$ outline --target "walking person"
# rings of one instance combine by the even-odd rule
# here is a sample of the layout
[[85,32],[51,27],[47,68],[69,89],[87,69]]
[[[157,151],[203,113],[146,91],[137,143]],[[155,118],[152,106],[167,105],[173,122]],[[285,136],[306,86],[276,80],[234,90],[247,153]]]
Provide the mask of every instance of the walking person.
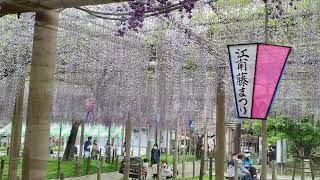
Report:
[[90,135],[84,145],[84,158],[89,158],[90,156],[90,150],[91,152],[90,148],[91,144],[92,146],[91,140],[92,142],[92,138]]
[[238,154],[237,153],[233,153],[235,154],[232,154],[232,156],[231,160],[228,161],[227,166],[227,176],[228,180],[235,180],[235,162],[237,159]]
[[97,145],[97,140],[94,140],[92,146],[92,158],[93,160],[97,160],[98,159],[98,155],[100,151],[99,150],[98,143]]
[[111,145],[108,139],[107,142],[105,146],[105,155],[106,159],[105,160],[106,162],[110,160],[111,150]]
[[239,173],[239,179],[242,180],[250,180],[251,178],[251,176],[249,170],[247,170],[244,166],[243,162],[244,156],[243,154],[239,154],[238,157]]
[[151,151],[151,160],[152,170],[154,180],[156,177],[157,179],[158,174],[157,172],[158,164],[160,161],[160,151],[157,144],[154,144],[154,146],[152,150]]

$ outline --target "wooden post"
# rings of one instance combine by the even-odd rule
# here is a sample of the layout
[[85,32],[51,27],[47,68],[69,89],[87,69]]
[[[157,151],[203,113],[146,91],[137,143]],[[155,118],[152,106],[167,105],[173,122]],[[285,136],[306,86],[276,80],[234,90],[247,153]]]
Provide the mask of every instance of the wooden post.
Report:
[[193,176],[191,177],[195,178],[195,160],[193,160]]
[[235,180],[238,180],[238,174],[239,176],[238,168],[239,170],[238,166],[239,168],[238,160],[234,160],[234,167],[235,173],[234,174]]
[[123,180],[129,180],[130,161],[130,156],[131,140],[131,118],[129,113],[128,115],[128,119],[126,127],[125,136],[126,147],[125,150],[125,166],[124,171]]
[[111,124],[112,126],[111,120],[110,120],[108,128],[108,139],[110,146],[109,151],[106,153],[108,157],[107,159],[108,159],[107,161],[110,165],[111,159],[111,143],[112,145],[111,140]]
[[224,179],[225,161],[225,87],[223,79],[224,70],[224,66],[219,68],[223,68],[223,69],[219,69],[218,75],[218,79],[216,95],[216,146],[215,167],[215,171],[216,179]]
[[295,178],[296,170],[296,165],[298,160],[296,156],[294,159],[294,164],[292,176],[292,180],[296,179]]
[[82,159],[83,155],[83,151],[84,137],[84,125],[85,123],[83,119],[81,123],[81,127],[80,142],[79,157],[79,159]]
[[90,172],[90,166],[91,158],[89,158],[91,157],[87,158],[86,165],[86,174],[87,176]]
[[23,107],[24,89],[24,81],[22,77],[21,78],[19,84],[18,91],[16,95],[14,110],[14,112],[11,127],[11,140],[9,151],[10,151],[9,156],[9,166],[8,179],[11,180],[16,180],[19,161],[19,155],[21,143],[22,124],[23,118],[23,114],[22,116],[23,111]]
[[124,147],[123,149],[124,142],[124,138],[125,128],[122,124],[121,135],[121,156],[125,155],[124,154]]
[[241,124],[236,124],[235,132],[233,137],[234,139],[234,152],[231,153],[240,153],[241,151]]
[[[201,155],[200,165],[200,169],[199,180],[203,180],[203,179],[205,168],[204,169],[205,163],[204,152],[202,152]],[[202,151],[204,151],[203,148]]]
[[168,154],[170,153],[169,146],[169,142],[170,140],[169,135],[169,131],[167,128],[166,135],[166,161],[168,161]]
[[147,125],[147,145],[146,154],[148,161],[152,160],[150,159],[151,155],[151,139],[150,135],[151,137],[150,127],[151,126]]
[[7,148],[6,147],[7,152],[6,150],[6,155],[9,156],[10,152],[10,148],[9,145],[10,147],[10,142],[9,141],[11,140],[9,140],[11,136],[9,135],[8,135]]
[[[98,160],[101,162],[103,157],[102,154],[102,147],[101,149],[100,147],[99,152]],[[109,162],[109,164],[110,164],[110,163]]]
[[101,167],[99,167],[97,171],[97,180],[101,180]]
[[212,170],[213,166],[213,160],[212,156],[210,156],[209,161],[209,180],[212,180],[213,176],[212,175],[213,168]]
[[169,142],[170,140],[169,147],[169,155],[172,155],[172,149],[171,148],[172,144],[171,146],[172,138],[172,130],[170,130],[170,135]]
[[261,133],[262,139],[262,157],[261,174],[261,180],[267,180],[267,124],[266,120],[262,120],[262,135]]
[[76,176],[81,176],[82,174],[82,162],[83,156],[84,136],[85,123],[84,120],[81,123],[81,128],[80,143],[79,156],[76,162],[76,167],[79,168],[75,171],[77,172]]
[[[158,122],[157,125],[157,129],[156,134],[157,132],[157,137],[156,141],[158,145],[158,147],[161,151],[161,142],[160,144],[161,140],[160,142],[161,138],[161,129],[159,128],[160,124],[160,122]],[[157,164],[157,180],[160,180],[160,160]]]
[[57,164],[58,162],[57,167],[58,165],[57,170],[57,179],[59,178],[61,169],[61,164],[60,166],[61,162],[60,153],[61,143],[62,129],[62,118],[60,118],[60,122],[59,135],[59,139],[58,143],[59,141],[58,148],[58,160]]
[[60,179],[59,178],[61,171],[61,159],[62,158],[58,157],[57,168],[57,175],[56,179]]
[[138,137],[139,135],[138,140],[139,143],[138,144],[138,156],[141,157],[141,135],[142,131],[141,133],[142,129],[140,125],[139,129],[139,133]]
[[301,180],[305,180],[305,161],[304,163],[305,160],[303,156],[301,159]]
[[[266,120],[262,120],[262,130],[261,134],[262,138],[262,155],[261,172],[261,180],[267,180],[267,122]],[[268,43],[268,35],[269,37],[268,28],[268,23],[269,19],[268,14],[268,9],[267,0],[263,0],[265,4],[265,25],[264,29],[265,39],[265,43]]]
[[274,161],[272,161],[272,180],[277,180],[276,169],[276,162]]
[[186,130],[185,123],[183,127],[184,140],[184,144],[183,144],[184,146],[182,154],[182,178],[186,177],[185,176],[185,162],[186,148],[186,144],[187,146],[186,141]]
[[112,156],[112,160],[111,162],[113,165],[114,161],[116,154],[115,150],[113,148]]
[[176,123],[175,138],[175,149],[173,161],[173,179],[177,179],[177,174],[178,170],[177,167],[178,161],[178,157],[179,141],[179,118],[176,118]]
[[54,78],[56,62],[57,37],[58,27],[58,12],[54,10],[44,10],[46,11],[36,12],[35,17],[34,35],[31,66],[30,85],[29,90],[28,105],[26,125],[25,143],[24,147],[22,168],[23,180],[27,180],[46,179],[48,171],[48,153],[49,145],[48,143],[53,100],[54,84]]
[[204,134],[204,150],[203,154],[204,158],[204,175],[207,172],[208,168],[208,133],[207,126],[209,118],[207,118],[205,119]]
[[196,160],[198,160],[197,155],[197,147],[198,137],[196,134],[194,137],[194,145],[193,143],[194,147],[194,156]]
[[76,176],[81,176],[82,174],[81,168],[82,170],[82,168],[79,162],[79,160],[80,162],[79,157],[76,158],[75,168],[75,172]]
[[60,175],[60,180],[64,180],[64,174],[62,172]]
[[312,180],[315,180],[315,176],[314,167],[313,161],[311,156],[309,159],[310,164],[311,176]]
[[115,170],[117,170],[118,166],[118,162],[119,156],[117,154],[116,159],[115,166]]
[[4,179],[3,178],[4,172],[4,164],[6,162],[2,159],[1,158],[0,171],[0,180]]

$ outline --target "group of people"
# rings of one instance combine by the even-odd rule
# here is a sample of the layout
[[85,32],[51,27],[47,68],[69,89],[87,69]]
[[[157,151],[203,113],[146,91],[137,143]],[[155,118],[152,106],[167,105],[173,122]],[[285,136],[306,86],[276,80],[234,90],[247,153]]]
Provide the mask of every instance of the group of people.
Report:
[[91,155],[91,159],[97,160],[98,155],[100,154],[100,150],[98,146],[97,140],[94,140],[92,143],[92,137],[90,136],[84,144],[84,158],[89,158]]
[[254,167],[252,162],[250,153],[243,154],[239,153],[235,153],[232,155],[232,159],[227,163],[227,176],[229,180],[236,180],[235,177],[236,160],[238,163],[238,176],[240,180],[253,180],[257,178],[256,168]]
[[[158,164],[160,163],[160,159],[161,153],[160,149],[159,149],[157,144],[154,144],[154,145],[151,151],[151,162],[153,177],[155,180],[158,176]],[[162,164],[160,168],[160,172],[162,176],[166,177],[166,179],[170,179],[173,178],[173,170],[169,165],[167,161],[162,161]]]
[[[93,140],[93,142],[92,143],[92,138],[90,135],[84,145],[84,158],[87,158],[92,157],[90,158],[96,160],[98,159],[98,155],[102,152],[101,151],[99,148],[97,140]],[[108,140],[105,146],[105,157],[108,158],[106,157],[110,156],[111,146],[110,142]]]

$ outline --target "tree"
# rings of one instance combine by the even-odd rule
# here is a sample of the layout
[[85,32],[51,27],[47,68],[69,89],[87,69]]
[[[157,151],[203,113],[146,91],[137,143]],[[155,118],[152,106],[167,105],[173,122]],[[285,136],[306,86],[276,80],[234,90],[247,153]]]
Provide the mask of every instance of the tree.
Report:
[[[79,127],[81,123],[82,122],[77,120],[73,123],[72,127],[68,140],[67,145],[64,152],[63,160],[69,160],[70,157],[73,152],[74,154],[74,148],[73,148],[75,144],[76,140]],[[80,148],[82,148],[81,146]]]
[[[272,117],[268,119],[268,138],[270,144],[276,143],[277,140],[282,139],[287,139],[292,147],[293,153],[301,157],[311,157],[315,149],[320,146],[320,138],[319,140],[320,132],[320,122],[316,122],[313,117],[305,117],[301,119],[295,119],[287,117]],[[246,121],[243,127],[248,130],[250,129],[253,130],[254,134],[259,135],[261,132],[261,121],[257,121],[253,123]]]
[[283,118],[277,118],[271,119],[272,123],[269,123],[270,132],[271,135],[286,138],[292,143],[294,153],[299,156],[304,157],[311,157],[314,149],[320,145],[320,138],[319,140],[320,132],[320,126],[319,122],[316,123],[313,117],[306,117],[301,119],[295,120],[285,117]]

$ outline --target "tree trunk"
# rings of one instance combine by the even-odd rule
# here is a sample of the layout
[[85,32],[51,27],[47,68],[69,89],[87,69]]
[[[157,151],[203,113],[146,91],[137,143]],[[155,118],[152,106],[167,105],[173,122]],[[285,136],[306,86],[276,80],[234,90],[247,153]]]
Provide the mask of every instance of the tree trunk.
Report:
[[62,132],[62,124],[63,126],[62,118],[60,118],[59,127],[59,139],[58,143],[59,141],[58,148],[58,159],[60,159],[60,155],[61,149],[60,151],[61,146]]
[[296,156],[294,159],[294,165],[293,169],[292,180],[296,179],[295,178],[296,170],[296,165],[298,160]]
[[139,129],[139,133],[138,137],[139,135],[138,139],[138,143],[139,141],[138,146],[138,157],[142,156],[141,155],[141,137],[142,133],[141,135],[142,131],[141,133],[142,129],[140,125]]
[[111,159],[111,126],[112,124],[110,120],[108,128],[108,139],[110,146],[110,147],[107,153],[108,157],[108,161],[107,161],[110,165]]
[[91,112],[87,112],[86,115],[86,116],[85,120],[82,120],[81,124],[81,128],[80,143],[79,156],[78,160],[80,160],[77,162],[82,163],[81,160],[83,158],[84,142],[84,137],[85,123],[87,123],[89,118],[89,113]]
[[9,151],[10,149],[9,158],[9,168],[8,179],[11,180],[16,180],[17,176],[17,172],[19,161],[19,156],[21,141],[22,127],[23,117],[22,112],[23,114],[23,109],[24,89],[24,81],[22,78],[19,83],[18,91],[16,95],[13,118],[11,128],[11,141]]
[[166,135],[166,162],[168,160],[168,156],[170,151],[169,150],[169,142],[170,140],[169,135],[169,131],[167,128]]
[[[158,145],[160,151],[161,153],[161,142],[160,144],[161,140],[161,129],[159,128],[160,124],[160,121],[157,125],[157,132],[156,130],[157,136],[157,141],[156,141]],[[160,180],[160,160],[157,164],[157,180]]]
[[220,70],[218,77],[217,89],[216,108],[216,150],[215,171],[216,179],[224,179],[225,161],[225,92],[223,78],[223,71],[225,70]]
[[204,173],[206,173],[208,169],[208,160],[207,162],[208,158],[208,133],[207,126],[209,118],[205,117],[204,135],[203,143],[204,145],[203,154],[204,158],[203,156],[204,160]]
[[130,161],[130,156],[131,140],[131,119],[130,115],[128,115],[128,119],[126,127],[125,136],[125,140],[126,144],[125,149],[125,160],[124,175],[123,180],[129,180]]
[[178,158],[179,142],[179,118],[176,118],[176,123],[175,138],[175,147],[173,163],[173,179],[176,179],[177,177],[177,170]]
[[76,140],[79,127],[81,123],[80,121],[75,121],[72,126],[72,127],[68,140],[63,156],[63,160],[69,160],[70,155],[75,144]]
[[61,169],[61,165],[60,150],[61,146],[62,126],[62,118],[60,118],[59,127],[59,138],[58,143],[59,141],[58,150],[58,155],[57,170],[57,180],[60,176]]
[[124,135],[125,131],[124,126],[122,126],[121,133],[121,155],[124,155],[124,149],[123,144],[124,146]]
[[150,156],[151,158],[151,128],[148,124],[147,131],[147,140],[148,138],[147,146],[146,155],[147,153],[147,158],[150,162],[151,161]]
[[[85,121],[82,120],[80,124],[81,126],[80,144],[79,149],[79,153],[76,163],[76,176],[81,176],[82,174],[82,164],[84,144],[84,131]],[[89,114],[87,112],[87,118]]]
[[304,149],[300,149],[302,150],[299,152],[303,152],[301,154],[302,159],[301,157],[301,180],[305,180],[305,162],[303,161],[305,161],[304,157],[305,153],[304,154]]
[[22,172],[23,176],[23,180],[42,180],[47,179],[48,165],[49,143],[48,145],[50,126],[51,116],[53,100],[54,82],[55,66],[57,42],[58,22],[58,13],[55,11],[43,11],[41,12],[37,12],[35,16],[35,20],[32,58],[28,104],[27,118],[26,123],[26,129],[25,142],[23,158],[23,167]]
[[172,155],[172,147],[171,149],[172,146],[171,144],[172,140],[172,135],[173,137],[172,133],[173,135],[172,130],[170,130],[170,134],[169,143],[169,155]]
[[186,177],[185,176],[185,162],[186,148],[187,147],[186,140],[186,128],[184,125],[183,130],[184,138],[184,142],[183,144],[184,146],[183,150],[182,154],[183,152],[182,157],[182,178]]

